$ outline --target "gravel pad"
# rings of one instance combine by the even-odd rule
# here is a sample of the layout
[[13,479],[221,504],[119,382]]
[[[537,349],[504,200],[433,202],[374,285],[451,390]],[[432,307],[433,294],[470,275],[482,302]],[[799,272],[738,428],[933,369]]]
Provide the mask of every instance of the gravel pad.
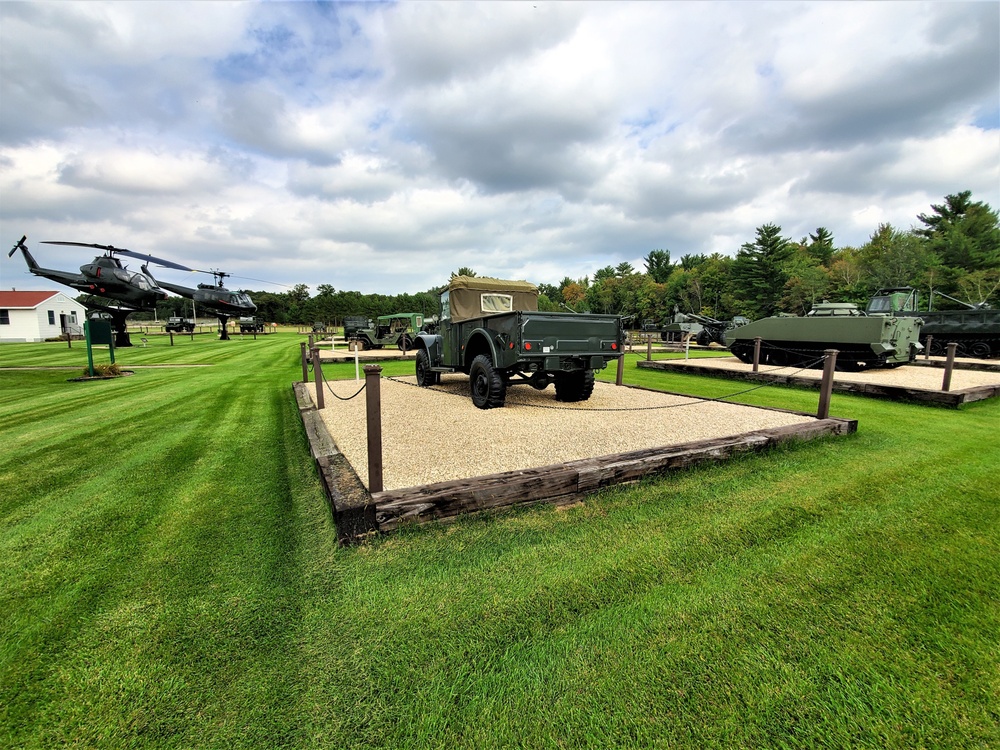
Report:
[[[443,375],[441,386],[417,388],[414,378],[381,378],[384,489],[389,490],[529,468],[648,448],[678,445],[698,440],[733,436],[762,429],[812,422],[813,418],[739,405],[666,394],[597,382],[592,397],[583,403],[557,403],[552,385],[540,392],[525,384],[508,388],[506,407],[487,410],[476,409],[469,396],[469,379],[461,375]],[[319,413],[337,446],[367,486],[366,393],[345,402],[332,396],[332,392],[345,399],[358,391],[364,381],[329,381],[325,396],[326,408]],[[315,384],[309,383],[309,392],[315,403]]]
[[[834,382],[867,383],[889,386],[933,391],[941,390],[944,374],[944,369],[916,366],[902,366],[895,368],[874,369],[855,373],[838,371],[834,375]],[[968,388],[1000,385],[1000,373],[985,371],[953,369],[950,390],[955,391]],[[748,373],[752,371],[752,364],[746,364],[734,357],[721,358],[704,358],[689,360],[664,360],[680,366],[694,366]],[[822,369],[803,369],[796,367],[776,367],[768,365],[760,365],[759,374],[802,377],[822,380]]]

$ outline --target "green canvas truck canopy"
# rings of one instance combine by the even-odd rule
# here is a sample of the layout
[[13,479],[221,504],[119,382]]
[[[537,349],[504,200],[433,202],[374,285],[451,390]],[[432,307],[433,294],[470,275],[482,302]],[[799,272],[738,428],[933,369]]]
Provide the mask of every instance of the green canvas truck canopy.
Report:
[[449,312],[452,319],[458,321],[495,314],[516,311],[538,311],[538,289],[535,285],[523,280],[504,280],[486,277],[455,276],[451,279],[446,289],[441,290],[443,297],[447,294]]

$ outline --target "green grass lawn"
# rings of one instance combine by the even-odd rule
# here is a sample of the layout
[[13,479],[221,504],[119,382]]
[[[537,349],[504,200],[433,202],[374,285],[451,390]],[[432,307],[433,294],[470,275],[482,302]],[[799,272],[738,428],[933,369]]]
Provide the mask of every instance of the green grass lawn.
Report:
[[[298,334],[282,333],[252,340],[150,336],[150,346],[117,351],[121,365],[208,364],[199,368],[137,368],[131,377],[73,384],[69,370],[0,371],[0,613],[0,747],[644,748],[649,747],[983,748],[1000,745],[1000,401],[949,410],[834,394],[831,413],[860,420],[855,436],[801,444],[603,492],[568,510],[542,506],[411,529],[350,549],[339,548],[289,387],[300,374]],[[745,383],[636,369],[630,354],[625,382],[712,397],[743,391]],[[0,344],[0,366],[85,366],[82,344]],[[745,403],[813,411],[817,392],[769,385],[738,397]],[[353,363],[323,366],[328,377],[354,377]],[[388,375],[412,373],[409,362],[383,364]]]

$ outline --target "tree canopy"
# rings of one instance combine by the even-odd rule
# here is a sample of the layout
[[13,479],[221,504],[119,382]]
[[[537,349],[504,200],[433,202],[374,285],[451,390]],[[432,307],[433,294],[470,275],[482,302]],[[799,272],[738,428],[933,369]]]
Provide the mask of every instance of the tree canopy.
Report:
[[[743,243],[733,256],[722,254],[684,254],[674,263],[668,249],[653,249],[643,258],[645,271],[638,271],[628,261],[605,266],[582,278],[564,277],[559,284],[539,283],[539,309],[588,311],[626,315],[634,322],[670,319],[674,308],[726,320],[739,313],[754,318],[781,312],[803,314],[821,300],[863,303],[878,287],[907,285],[941,292],[974,303],[989,303],[1000,308],[1000,223],[997,212],[984,202],[974,201],[969,190],[950,195],[916,217],[922,226],[905,230],[881,223],[862,247],[836,247],[833,233],[823,225],[796,242],[783,235],[781,227],[771,223],[757,227],[754,238]],[[428,317],[437,313],[438,297],[434,290],[415,294],[383,295],[339,290],[321,283],[312,297],[306,284],[298,284],[284,293],[248,290],[258,307],[257,317],[276,323],[306,324],[321,320],[335,325],[350,315],[375,316],[399,312],[419,312]],[[190,302],[173,297],[156,306],[159,318],[189,314]],[[451,275],[476,276],[475,270],[463,266]]]

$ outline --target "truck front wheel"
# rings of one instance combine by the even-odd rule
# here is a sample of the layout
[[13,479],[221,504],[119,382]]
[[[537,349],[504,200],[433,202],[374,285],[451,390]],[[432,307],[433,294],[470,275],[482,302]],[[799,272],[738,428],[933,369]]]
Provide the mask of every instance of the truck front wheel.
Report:
[[426,349],[419,349],[416,355],[416,362],[415,369],[417,385],[424,387],[434,386],[440,382],[440,373],[431,371],[430,366],[430,359]]
[[555,381],[556,401],[575,402],[588,400],[593,393],[595,381],[594,371],[589,369],[571,372],[557,373]]
[[505,404],[506,385],[502,377],[495,369],[489,355],[483,354],[474,358],[470,370],[470,383],[471,397],[476,407],[483,409],[501,407]]

